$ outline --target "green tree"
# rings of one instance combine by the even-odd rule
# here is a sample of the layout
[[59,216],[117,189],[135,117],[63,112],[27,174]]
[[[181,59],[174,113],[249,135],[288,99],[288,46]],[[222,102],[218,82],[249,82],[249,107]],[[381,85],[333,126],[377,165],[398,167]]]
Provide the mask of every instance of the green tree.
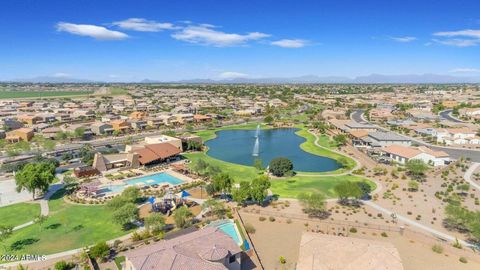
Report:
[[348,202],[349,199],[352,198],[355,200],[359,199],[362,195],[362,191],[359,186],[355,183],[348,181],[343,181],[335,186],[334,189],[337,194],[339,197],[340,201],[344,203]]
[[[12,226],[0,225],[0,243],[3,243],[12,235],[13,231],[13,227]],[[8,251],[6,246],[4,244],[3,246],[6,254],[7,250]]]
[[49,140],[45,140],[47,141],[43,142],[42,147],[46,150],[51,151],[55,149],[56,143],[55,141]]
[[186,207],[185,206],[181,206],[174,211],[173,216],[175,223],[178,228],[182,228],[186,227],[188,219],[189,218],[193,215],[190,210]]
[[106,242],[100,242],[90,248],[90,256],[92,256],[94,258],[104,260],[110,253],[110,248]]
[[231,176],[227,173],[218,173],[213,179],[213,184],[215,191],[220,192],[221,192],[224,194],[231,191],[231,188],[233,184],[233,180]]
[[222,218],[224,218],[226,213],[226,209],[223,203],[214,199],[209,199],[202,204],[202,209],[205,210],[209,210],[216,216],[221,219]]
[[35,224],[39,224],[39,229],[42,230],[42,226],[46,221],[48,218],[48,216],[46,215],[39,214],[39,215],[35,217],[34,222]]
[[423,162],[422,160],[416,159],[410,159],[406,164],[406,168],[408,172],[412,177],[413,178],[417,179],[421,179],[424,175],[424,174],[428,169],[428,165]]
[[128,202],[113,212],[113,216],[112,217],[114,222],[121,225],[125,227],[133,222],[133,221],[138,219],[138,209],[134,203]]
[[262,159],[258,158],[255,158],[254,161],[253,165],[256,169],[260,171],[263,170],[263,163]]
[[333,139],[337,145],[338,147],[346,145],[347,141],[347,138],[345,134],[340,134],[333,136]]
[[279,177],[283,176],[288,172],[289,172],[293,170],[293,163],[288,159],[283,157],[280,157],[272,159],[269,165],[269,170],[274,176],[278,176]]
[[303,193],[299,194],[298,198],[304,208],[304,212],[308,214],[309,216],[313,217],[324,218],[328,217],[328,211],[326,211],[326,196],[322,193],[316,192],[314,193]]
[[140,190],[136,187],[131,186],[124,189],[121,195],[127,202],[136,203],[139,199],[141,197],[141,193]]
[[242,203],[246,200],[250,198],[251,194],[251,189],[250,182],[246,181],[241,181],[240,184],[239,188],[234,190],[232,196],[234,201],[238,203]]
[[53,181],[55,177],[54,175],[55,171],[55,167],[52,163],[42,162],[40,163],[31,163],[27,164],[15,175],[16,187],[17,192],[20,192],[24,189],[32,193],[34,200],[35,198],[36,191],[46,192]]
[[83,127],[77,127],[74,131],[74,137],[77,138],[83,138],[85,134],[85,128]]
[[145,224],[146,229],[150,231],[155,234],[162,232],[165,226],[165,217],[160,213],[152,213],[150,216],[146,217],[144,222]]
[[269,115],[265,117],[264,120],[265,123],[269,124],[273,123],[274,119],[271,115]]
[[264,175],[257,177],[253,179],[250,185],[250,196],[252,199],[260,204],[263,203],[263,202],[268,194],[267,195],[267,190],[269,189],[271,185],[270,181],[268,177]]

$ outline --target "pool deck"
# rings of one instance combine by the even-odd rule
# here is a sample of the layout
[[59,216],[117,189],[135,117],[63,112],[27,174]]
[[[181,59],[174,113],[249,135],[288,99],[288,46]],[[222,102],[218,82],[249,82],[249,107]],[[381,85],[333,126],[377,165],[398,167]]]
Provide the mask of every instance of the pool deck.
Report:
[[[143,170],[139,169],[135,169],[135,171],[140,173],[144,173],[143,175],[135,176],[135,177],[118,180],[112,181],[106,178],[107,177],[102,177],[102,186],[100,187],[119,186],[137,186],[135,185],[126,185],[125,181],[132,180],[139,178],[147,177],[151,175],[155,175],[163,173],[166,173],[184,182],[175,185],[167,182],[162,182],[157,184],[160,186],[168,185],[170,187],[187,183],[194,181],[193,179],[183,174],[177,172],[169,168],[168,169],[157,171],[150,172],[146,173]],[[109,194],[117,194],[122,192],[109,192]],[[138,187],[142,187],[139,184]]]

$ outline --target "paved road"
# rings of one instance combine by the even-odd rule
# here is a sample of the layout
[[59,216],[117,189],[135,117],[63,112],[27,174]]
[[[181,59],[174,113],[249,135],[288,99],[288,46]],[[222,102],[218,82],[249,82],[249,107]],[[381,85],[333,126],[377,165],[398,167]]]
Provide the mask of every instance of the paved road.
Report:
[[[480,162],[480,150],[465,149],[461,148],[450,147],[438,146],[430,144],[413,137],[403,135],[401,136],[407,137],[417,144],[420,145],[426,146],[434,150],[439,151],[443,151],[449,154],[452,158],[456,159],[460,159],[461,157],[468,158],[474,162]],[[351,119],[357,122],[367,122],[363,116],[364,110],[354,110],[351,115]],[[385,131],[389,131],[388,129],[375,125],[379,130]]]
[[440,117],[446,120],[457,123],[464,123],[464,122],[452,116],[451,113],[453,110],[449,109],[451,110],[446,110],[442,111],[439,113]]
[[466,181],[478,191],[480,191],[480,186],[475,180],[471,179],[472,174],[474,173],[476,169],[480,166],[480,163],[473,163],[465,173],[464,176],[464,180]]

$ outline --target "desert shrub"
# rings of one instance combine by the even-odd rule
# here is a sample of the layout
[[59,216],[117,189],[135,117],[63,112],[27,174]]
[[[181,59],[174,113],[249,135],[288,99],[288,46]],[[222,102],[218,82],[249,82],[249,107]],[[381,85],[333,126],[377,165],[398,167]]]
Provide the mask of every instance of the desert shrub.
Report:
[[245,229],[247,233],[252,234],[253,234],[257,231],[256,230],[253,225],[249,224],[251,223],[246,223],[245,225]]
[[463,257],[461,257],[460,256],[459,261],[463,263],[467,263],[468,262],[467,258]]
[[351,232],[349,233],[357,233],[357,229],[353,227],[352,228],[351,227],[349,231]]
[[259,221],[264,221],[267,219],[263,216],[261,216],[260,218],[259,216]]
[[275,221],[275,217],[271,216],[270,215],[269,220],[270,222],[274,222]]
[[432,245],[432,251],[434,251],[434,252],[439,254],[443,253],[443,247],[437,244],[436,243],[433,247]]

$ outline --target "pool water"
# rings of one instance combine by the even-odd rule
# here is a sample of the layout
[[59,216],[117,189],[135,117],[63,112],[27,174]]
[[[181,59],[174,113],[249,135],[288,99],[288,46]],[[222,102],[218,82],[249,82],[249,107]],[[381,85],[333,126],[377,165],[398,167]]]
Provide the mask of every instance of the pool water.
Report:
[[[158,173],[145,176],[128,180],[123,180],[124,184],[120,185],[112,185],[105,187],[101,189],[101,193],[118,193],[124,190],[128,186],[139,186],[137,187],[146,186],[158,185],[164,183],[168,183],[173,185],[177,185],[183,183],[184,181],[167,173],[163,172],[164,173]],[[141,183],[144,185],[139,185]]]
[[236,226],[234,222],[227,220],[229,221],[217,223],[212,223],[209,225],[220,229],[232,238],[239,246],[243,244],[243,243],[242,239],[237,230]]
[[319,156],[306,152],[299,147],[306,139],[294,133],[299,130],[295,128],[281,128],[279,129],[261,130],[259,134],[259,153],[258,157],[253,156],[252,154],[255,143],[256,130],[223,130],[216,133],[217,137],[204,143],[209,147],[207,154],[210,156],[224,161],[249,166],[253,166],[255,159],[260,158],[265,168],[273,158],[280,157],[285,157],[291,160],[296,171],[311,172],[318,172],[333,171],[342,167],[336,160],[323,156]]

